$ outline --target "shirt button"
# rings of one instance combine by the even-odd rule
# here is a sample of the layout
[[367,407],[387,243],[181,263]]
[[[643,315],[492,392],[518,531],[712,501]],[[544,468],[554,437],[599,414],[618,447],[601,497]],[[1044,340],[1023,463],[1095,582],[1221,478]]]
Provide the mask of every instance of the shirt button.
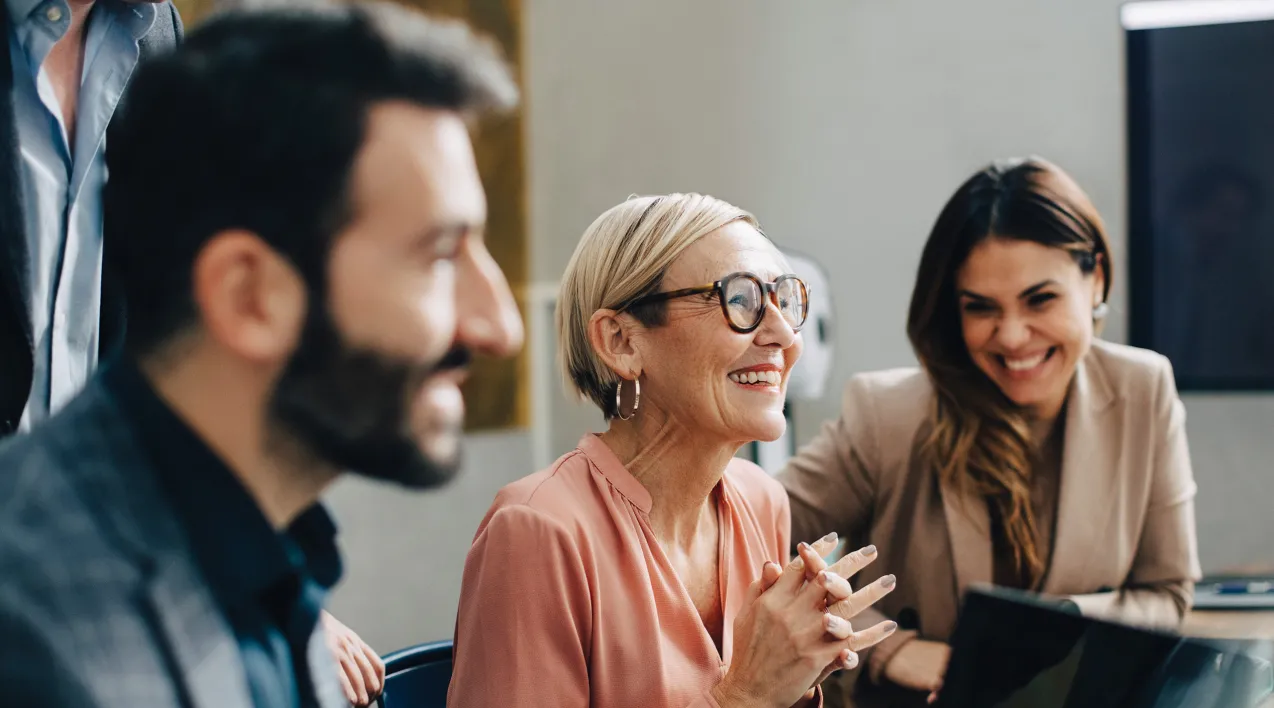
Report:
[[46,18],[51,22],[59,22],[63,16],[63,11],[58,6],[50,6],[46,11]]

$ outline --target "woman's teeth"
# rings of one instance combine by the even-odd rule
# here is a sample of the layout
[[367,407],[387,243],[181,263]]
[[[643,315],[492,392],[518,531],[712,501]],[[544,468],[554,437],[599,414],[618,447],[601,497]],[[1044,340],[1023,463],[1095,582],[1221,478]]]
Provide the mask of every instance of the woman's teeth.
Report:
[[1046,351],[1036,355],[1026,358],[1019,358],[1015,359],[1006,357],[1004,359],[1006,367],[1012,371],[1026,371],[1034,368],[1044,362],[1050,351]]
[[742,384],[754,384],[761,383],[771,385],[778,385],[781,380],[781,374],[777,371],[753,371],[744,373],[731,373],[727,376],[734,382]]

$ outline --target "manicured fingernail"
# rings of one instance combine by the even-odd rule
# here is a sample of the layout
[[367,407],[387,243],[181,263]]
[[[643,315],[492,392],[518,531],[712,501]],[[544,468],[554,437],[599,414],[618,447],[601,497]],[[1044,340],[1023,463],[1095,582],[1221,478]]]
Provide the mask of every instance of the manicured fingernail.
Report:
[[898,626],[896,622],[892,621],[888,621],[884,623],[884,631],[888,633],[892,633],[897,630]]
[[798,545],[798,551],[812,550],[809,544],[805,542],[800,542]]
[[844,664],[846,669],[852,669],[856,667],[859,663],[859,659],[857,654],[851,651],[845,659]]
[[837,538],[837,532],[831,532],[823,537],[820,542],[827,543],[834,542]]
[[881,580],[881,584],[883,588],[888,589],[892,589],[896,584],[896,578],[893,574],[884,576]]
[[824,570],[818,574],[817,578],[820,583],[825,586],[830,583],[830,575],[828,571]]
[[862,554],[869,557],[874,556],[877,552],[877,548],[873,545],[868,545],[861,550]]
[[825,620],[825,628],[827,631],[831,631],[839,627],[844,620],[833,614],[827,612],[824,616]]

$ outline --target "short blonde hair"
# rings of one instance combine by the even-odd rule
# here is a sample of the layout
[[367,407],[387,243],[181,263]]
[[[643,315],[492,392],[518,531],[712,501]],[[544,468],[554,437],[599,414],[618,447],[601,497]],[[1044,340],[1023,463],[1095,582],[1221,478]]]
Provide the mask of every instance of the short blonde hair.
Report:
[[[587,329],[590,318],[599,309],[620,309],[639,297],[658,291],[669,266],[688,248],[703,237],[735,221],[743,221],[761,231],[753,214],[713,197],[690,193],[659,196],[634,196],[603,213],[586,229],[563,275],[555,311],[559,348],[559,358],[569,394],[596,402],[608,419],[616,415],[614,392],[621,378],[604,364],[589,342]],[[658,303],[658,311],[632,314],[645,324],[661,324],[666,303]]]

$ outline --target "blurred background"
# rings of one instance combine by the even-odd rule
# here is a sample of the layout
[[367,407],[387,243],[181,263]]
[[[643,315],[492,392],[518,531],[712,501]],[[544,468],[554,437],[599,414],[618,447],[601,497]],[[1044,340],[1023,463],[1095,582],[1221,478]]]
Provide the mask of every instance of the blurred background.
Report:
[[[1258,286],[1274,282],[1274,263],[1253,256],[1274,244],[1270,201],[1274,159],[1274,20],[1261,23],[1248,39],[1180,30],[1125,32],[1117,0],[1029,3],[1018,0],[805,0],[794,4],[753,0],[481,0],[410,3],[470,20],[498,37],[522,72],[523,112],[478,139],[492,206],[492,247],[517,289],[529,327],[527,348],[519,362],[485,365],[470,385],[470,430],[462,476],[442,493],[411,494],[346,478],[327,495],[340,524],[347,569],[330,609],[381,652],[452,633],[464,557],[477,525],[499,486],[545,466],[602,423],[596,411],[565,397],[556,367],[551,315],[558,279],[582,231],[600,212],[634,193],[707,192],[753,211],[778,245],[815,256],[827,273],[831,303],[832,369],[822,396],[791,403],[792,441],[799,445],[838,412],[841,386],[854,372],[915,364],[903,329],[920,248],[943,202],[965,177],[994,158],[1036,154],[1060,164],[1089,192],[1107,223],[1118,268],[1105,338],[1168,350],[1187,321],[1236,318],[1225,332],[1274,332],[1274,321]],[[1205,573],[1273,560],[1274,354],[1244,370],[1224,356],[1247,345],[1235,341],[1201,364],[1182,353],[1179,367],[1195,474],[1201,551]],[[1215,276],[1181,287],[1189,235],[1166,242],[1157,223],[1195,225],[1196,239],[1234,238],[1265,245],[1235,252]],[[1239,264],[1253,265],[1250,290],[1200,299]],[[213,3],[178,3],[188,20],[197,20]],[[1271,3],[1206,0],[1201,5],[1257,8]],[[1168,209],[1173,205],[1194,210],[1189,218]]]

